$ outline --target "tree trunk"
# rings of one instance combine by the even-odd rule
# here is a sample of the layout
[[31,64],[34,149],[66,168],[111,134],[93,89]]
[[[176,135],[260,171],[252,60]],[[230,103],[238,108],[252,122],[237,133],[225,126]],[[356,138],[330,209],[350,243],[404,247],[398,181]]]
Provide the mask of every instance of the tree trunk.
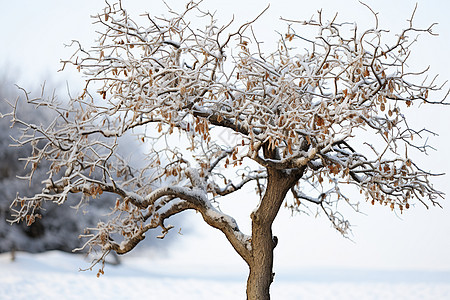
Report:
[[273,249],[271,224],[268,226],[257,226],[253,225],[252,236],[253,236],[252,240],[253,258],[250,264],[250,269],[247,284],[247,300],[263,300],[270,299],[269,289],[273,279],[273,273],[272,269],[273,265]]
[[266,300],[270,299],[270,285],[273,280],[274,274],[272,270],[273,266],[273,250],[276,244],[272,235],[272,224],[283,202],[287,192],[301,177],[303,170],[274,170],[268,169],[268,179],[266,191],[257,210],[252,213],[252,256],[249,265],[250,270],[247,285],[247,300]]

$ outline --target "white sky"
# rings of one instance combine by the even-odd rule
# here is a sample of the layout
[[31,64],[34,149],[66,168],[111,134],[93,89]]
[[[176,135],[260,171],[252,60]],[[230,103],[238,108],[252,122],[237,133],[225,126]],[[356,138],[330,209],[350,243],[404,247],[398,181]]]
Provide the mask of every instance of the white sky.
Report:
[[[343,238],[332,229],[326,217],[316,218],[302,215],[291,218],[287,210],[282,210],[275,222],[273,231],[279,238],[279,244],[275,251],[275,271],[286,272],[300,268],[343,268],[414,269],[439,269],[450,270],[450,214],[448,200],[442,200],[443,210],[434,207],[428,211],[420,205],[398,217],[384,207],[363,205],[363,210],[367,215],[347,214],[353,226],[353,242]],[[4,71],[21,86],[35,88],[47,78],[50,82],[63,83],[68,79],[72,90],[76,90],[80,81],[73,72],[57,73],[60,58],[68,58],[72,50],[63,47],[73,39],[80,40],[87,48],[95,38],[90,16],[103,8],[105,1],[79,0],[75,1],[47,0],[0,0],[2,4],[0,12],[0,77]],[[269,44],[277,39],[274,29],[284,30],[279,16],[294,19],[308,19],[321,7],[326,17],[331,18],[337,10],[341,21],[357,21],[360,29],[373,26],[373,16],[357,0],[328,0],[300,1],[274,0],[269,10],[258,22],[256,28],[257,38]],[[450,77],[448,56],[450,52],[450,2],[445,0],[418,1],[418,8],[415,18],[417,25],[424,27],[434,22],[440,23],[434,29],[441,36],[432,38],[423,36],[416,45],[416,54],[411,57],[410,64],[417,66],[416,70],[420,70],[431,64],[431,74],[440,74],[442,82]],[[245,265],[221,234],[203,224],[198,215],[190,214],[181,232],[190,232],[179,237],[180,243],[172,245],[171,254],[188,259],[199,265],[215,264],[221,258],[219,264],[245,269]],[[417,123],[416,128],[426,127],[441,134],[428,141],[439,150],[420,160],[424,169],[450,173],[448,150],[450,145],[449,120],[450,107],[434,107],[413,111],[409,124]],[[220,0],[206,0],[203,6],[216,11],[221,24],[227,22],[235,13],[236,24],[251,19],[266,7],[268,0]],[[414,8],[415,1],[403,0],[373,0],[365,2],[379,13],[380,27],[393,28],[392,33],[402,29]],[[254,194],[245,191],[223,203],[221,207],[225,212],[232,211],[235,206],[244,207],[249,211],[229,213],[237,218],[241,228],[248,233],[250,223],[249,212],[253,207]],[[158,14],[164,13],[164,6],[160,0],[123,0],[124,6],[129,7],[131,12]],[[435,179],[436,187],[450,195],[447,175]],[[185,1],[166,1],[175,7]]]

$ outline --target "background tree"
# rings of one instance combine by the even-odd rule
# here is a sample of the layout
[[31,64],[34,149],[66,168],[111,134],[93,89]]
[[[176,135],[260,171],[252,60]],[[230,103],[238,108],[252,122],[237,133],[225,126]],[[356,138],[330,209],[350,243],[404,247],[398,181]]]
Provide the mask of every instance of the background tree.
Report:
[[[335,228],[344,235],[348,233],[349,224],[342,214],[341,202],[359,212],[359,202],[347,196],[355,187],[369,203],[385,205],[402,213],[415,200],[427,205],[438,205],[437,199],[443,195],[429,183],[430,173],[420,168],[407,154],[413,150],[427,152],[428,144],[416,144],[418,138],[430,132],[410,128],[402,111],[415,103],[443,103],[444,100],[428,100],[428,94],[441,88],[433,80],[422,80],[426,71],[413,73],[407,70],[406,61],[419,32],[433,34],[432,27],[421,29],[414,27],[412,14],[407,26],[389,46],[383,40],[388,31],[379,28],[376,13],[374,28],[361,32],[353,24],[322,20],[321,14],[308,21],[285,20],[288,26],[274,52],[268,55],[264,54],[251,28],[252,21],[242,25],[237,31],[229,31],[231,23],[219,26],[213,14],[204,11],[194,2],[189,2],[181,14],[169,9],[171,18],[144,16],[141,24],[135,23],[118,2],[108,6],[96,18],[101,29],[98,44],[86,52],[78,43],[78,51],[63,65],[72,64],[87,76],[83,93],[66,104],[60,104],[54,99],[28,98],[28,102],[55,111],[57,116],[49,126],[35,125],[17,118],[16,109],[10,114],[12,122],[22,127],[24,133],[17,145],[32,145],[32,153],[27,160],[32,169],[27,178],[32,181],[38,165],[49,162],[49,172],[41,192],[31,197],[18,197],[14,200],[16,221],[24,220],[30,224],[40,215],[36,211],[45,200],[63,204],[70,193],[81,193],[81,201],[102,197],[104,192],[117,195],[110,218],[87,231],[85,248],[101,247],[102,259],[112,250],[120,254],[129,252],[144,239],[146,231],[160,227],[164,238],[171,226],[164,224],[167,218],[189,209],[199,212],[207,224],[221,231],[250,268],[246,292],[249,299],[268,299],[272,275],[273,250],[277,242],[270,228],[282,204],[296,211],[305,205],[315,205],[326,214]],[[253,185],[261,200],[251,214],[252,230],[250,236],[241,232],[234,219],[217,208],[220,199],[246,186]],[[133,132],[148,152],[146,159],[134,168],[118,152],[119,139],[128,132]],[[238,143],[226,145],[217,137],[224,132],[236,135]],[[190,15],[199,16],[207,24],[200,30],[191,27]],[[310,38],[308,28],[315,30]]]
[[[43,216],[28,226],[24,223],[18,224],[9,224],[8,220],[12,219],[10,206],[11,200],[15,198],[18,192],[25,196],[31,196],[42,191],[41,181],[47,179],[50,164],[46,162],[39,164],[34,171],[33,181],[20,180],[20,176],[25,176],[30,170],[29,166],[24,168],[25,164],[21,159],[29,154],[33,146],[29,144],[19,147],[10,147],[11,139],[20,139],[21,131],[17,127],[10,129],[10,123],[5,119],[0,119],[0,241],[0,253],[17,250],[35,253],[50,250],[59,250],[70,252],[74,249],[82,246],[84,242],[77,237],[85,228],[94,226],[110,212],[110,204],[116,199],[112,195],[99,201],[90,201],[89,206],[81,203],[76,195],[72,195],[63,205],[56,206],[51,203],[44,203],[37,213]],[[5,114],[12,109],[4,99],[18,99],[18,117],[32,123],[41,122],[46,126],[56,115],[50,110],[36,110],[32,105],[28,105],[19,99],[23,94],[14,85],[12,80],[4,76],[0,81],[0,114]],[[135,163],[143,155],[139,151],[135,151],[136,141],[130,137],[121,140],[120,152],[132,159],[131,164]],[[150,243],[150,239],[146,244],[154,248],[160,244]],[[48,93],[42,88],[40,97]],[[170,239],[166,239],[165,246]]]
[[[82,246],[82,241],[77,237],[84,228],[94,226],[101,218],[109,212],[109,205],[104,202],[93,203],[88,209],[90,214],[86,214],[86,207],[80,207],[76,213],[70,206],[76,206],[79,202],[74,196],[63,205],[59,206],[52,205],[44,202],[38,212],[43,217],[29,226],[25,224],[9,224],[7,221],[12,219],[10,207],[11,199],[15,198],[18,192],[26,196],[31,196],[42,191],[41,181],[46,179],[49,163],[44,162],[35,168],[33,176],[34,180],[30,182],[22,180],[18,177],[26,175],[30,168],[24,168],[25,163],[19,159],[26,156],[32,148],[30,144],[18,148],[9,146],[12,137],[18,139],[21,133],[18,128],[10,129],[10,125],[6,119],[0,119],[0,238],[0,252],[4,252],[17,250],[31,252],[40,252],[50,250],[59,250],[70,252],[75,248]],[[54,118],[54,114],[49,110],[38,110],[22,101],[17,103],[20,111],[19,116],[28,122],[46,122]],[[3,77],[0,82],[0,113],[6,113],[12,109],[3,99],[14,99],[22,96],[20,92],[13,84],[11,79]]]

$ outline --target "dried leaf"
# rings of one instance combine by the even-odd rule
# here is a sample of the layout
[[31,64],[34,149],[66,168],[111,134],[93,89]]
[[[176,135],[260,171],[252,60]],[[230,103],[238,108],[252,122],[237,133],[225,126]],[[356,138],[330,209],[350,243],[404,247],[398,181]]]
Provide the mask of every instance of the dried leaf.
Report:
[[324,119],[320,116],[316,116],[316,125],[320,127],[324,125],[325,123],[324,124]]
[[364,77],[366,77],[370,75],[370,73],[368,69],[369,68],[366,68],[363,74]]

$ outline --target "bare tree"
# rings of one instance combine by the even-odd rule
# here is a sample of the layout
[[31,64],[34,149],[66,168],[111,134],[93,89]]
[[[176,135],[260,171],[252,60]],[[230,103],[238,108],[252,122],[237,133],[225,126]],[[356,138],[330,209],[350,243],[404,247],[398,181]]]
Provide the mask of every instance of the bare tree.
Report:
[[[170,17],[154,17],[146,13],[138,24],[127,13],[119,1],[96,16],[96,22],[101,29],[98,44],[86,51],[76,41],[77,51],[64,65],[72,64],[87,77],[82,95],[62,104],[53,99],[27,99],[30,103],[53,110],[59,115],[47,128],[19,120],[14,109],[10,115],[13,123],[22,126],[23,136],[15,142],[20,146],[31,144],[34,150],[26,159],[32,168],[26,179],[32,181],[35,168],[45,161],[50,162],[49,177],[44,181],[42,192],[31,197],[17,197],[14,201],[16,222],[24,220],[30,225],[39,215],[34,212],[45,200],[63,204],[70,193],[80,193],[83,201],[101,196],[105,192],[118,195],[109,219],[86,231],[86,247],[91,250],[99,246],[102,256],[99,262],[111,251],[121,254],[129,252],[144,239],[147,231],[160,227],[164,238],[171,226],[165,224],[165,220],[186,210],[197,210],[207,224],[222,231],[235,250],[249,266],[247,299],[270,299],[269,288],[272,281],[273,251],[278,241],[270,228],[282,204],[299,211],[314,205],[327,216],[335,228],[345,236],[349,230],[349,223],[342,214],[339,205],[345,203],[358,212],[360,203],[347,195],[353,190],[360,191],[364,200],[384,206],[401,213],[417,200],[426,206],[435,205],[443,193],[434,188],[429,180],[433,174],[420,168],[408,154],[414,151],[426,152],[429,146],[420,142],[422,136],[432,133],[425,129],[417,130],[410,127],[403,111],[419,103],[444,103],[444,100],[429,100],[429,94],[442,88],[433,80],[424,80],[427,71],[412,73],[405,65],[419,32],[433,35],[432,26],[422,29],[414,27],[412,14],[407,27],[397,35],[394,44],[385,45],[384,38],[389,32],[379,28],[376,12],[374,28],[360,32],[354,24],[322,20],[322,14],[308,21],[285,20],[287,27],[273,53],[265,55],[251,28],[258,17],[233,31],[229,23],[220,27],[211,12],[203,11],[196,2],[189,2],[181,14],[169,9]],[[252,228],[249,235],[240,231],[235,219],[218,209],[219,200],[248,185],[253,186],[260,199],[256,208],[251,212]],[[148,152],[147,158],[134,169],[117,153],[118,140],[128,132],[133,132]],[[189,20],[190,14],[205,22],[206,26],[200,30],[193,28]],[[226,145],[217,137],[225,132],[234,135],[236,143]],[[300,35],[297,27],[315,30],[313,36]]]

